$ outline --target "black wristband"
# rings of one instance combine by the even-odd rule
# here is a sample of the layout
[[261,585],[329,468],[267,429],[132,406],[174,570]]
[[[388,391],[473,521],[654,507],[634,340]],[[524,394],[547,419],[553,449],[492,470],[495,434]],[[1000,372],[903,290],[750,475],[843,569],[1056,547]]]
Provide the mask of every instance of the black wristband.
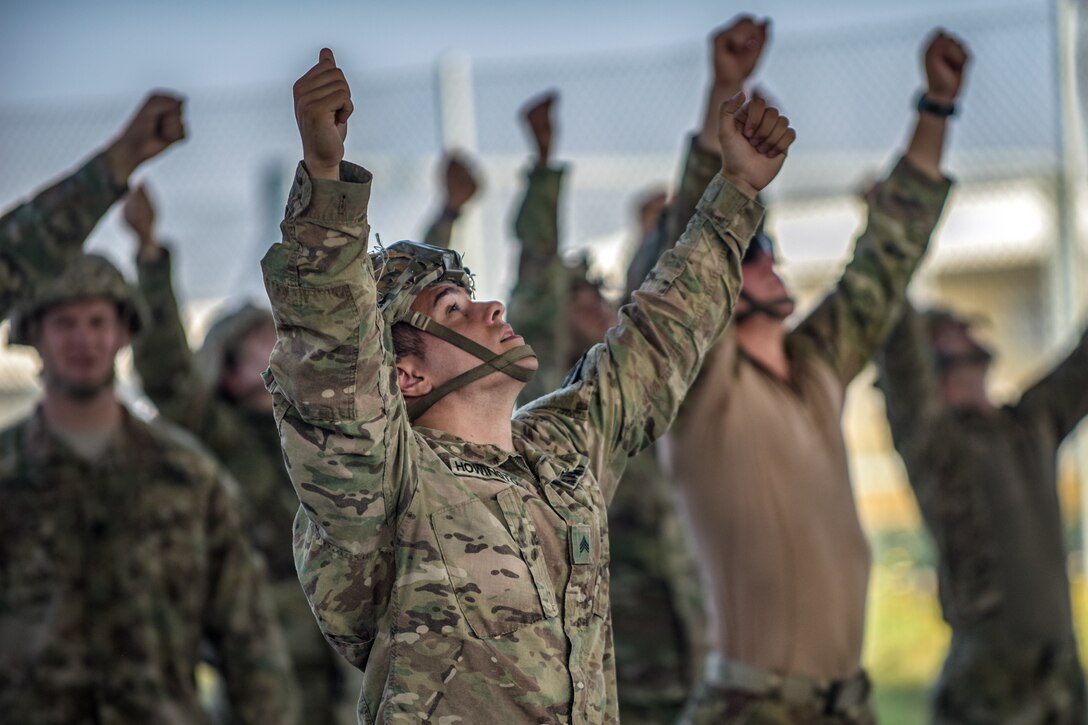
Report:
[[916,108],[919,113],[925,113],[943,118],[947,118],[955,115],[956,111],[955,103],[947,104],[940,103],[930,100],[923,91],[919,94]]

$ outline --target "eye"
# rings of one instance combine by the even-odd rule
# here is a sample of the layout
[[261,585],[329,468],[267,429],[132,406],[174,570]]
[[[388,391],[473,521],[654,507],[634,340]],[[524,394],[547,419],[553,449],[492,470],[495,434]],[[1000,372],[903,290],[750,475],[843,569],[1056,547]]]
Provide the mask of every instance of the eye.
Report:
[[457,311],[461,309],[458,302],[452,302],[446,309],[447,314],[452,314]]

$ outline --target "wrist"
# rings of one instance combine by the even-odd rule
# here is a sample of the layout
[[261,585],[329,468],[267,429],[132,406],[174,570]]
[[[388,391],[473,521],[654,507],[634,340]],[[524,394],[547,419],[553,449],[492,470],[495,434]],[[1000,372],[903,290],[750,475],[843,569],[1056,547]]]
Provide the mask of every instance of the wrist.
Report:
[[130,176],[138,165],[138,161],[134,160],[132,155],[121,141],[113,141],[106,149],[103,154],[108,169],[112,177],[119,187],[126,187]]
[[732,185],[739,191],[749,198],[754,200],[758,197],[759,190],[746,180],[740,176],[730,173],[723,168],[720,173],[724,179]]
[[948,118],[956,114],[955,95],[935,93],[928,90],[919,94],[916,104],[917,111],[921,114],[925,114],[942,118]]
[[320,164],[304,157],[303,162],[307,172],[311,178],[323,179],[336,181],[340,181],[340,173],[339,162],[334,165]]

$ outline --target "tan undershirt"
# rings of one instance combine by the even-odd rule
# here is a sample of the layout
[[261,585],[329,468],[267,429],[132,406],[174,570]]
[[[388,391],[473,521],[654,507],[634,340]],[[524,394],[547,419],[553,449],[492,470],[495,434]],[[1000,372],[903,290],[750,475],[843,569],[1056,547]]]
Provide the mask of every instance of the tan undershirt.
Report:
[[730,330],[706,362],[676,424],[663,443],[665,465],[672,471],[693,530],[708,592],[711,645],[718,654],[766,669],[824,678],[845,678],[860,668],[870,554],[854,504],[840,422],[845,391],[829,364],[811,349],[786,341],[791,355],[791,381],[783,381],[739,352]]

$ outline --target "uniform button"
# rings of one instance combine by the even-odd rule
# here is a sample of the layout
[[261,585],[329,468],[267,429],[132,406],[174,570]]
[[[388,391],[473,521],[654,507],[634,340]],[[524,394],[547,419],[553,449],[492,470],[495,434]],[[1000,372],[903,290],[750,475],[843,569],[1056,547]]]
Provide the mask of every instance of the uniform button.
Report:
[[575,684],[579,690],[584,689],[584,684],[583,682],[579,682]]

